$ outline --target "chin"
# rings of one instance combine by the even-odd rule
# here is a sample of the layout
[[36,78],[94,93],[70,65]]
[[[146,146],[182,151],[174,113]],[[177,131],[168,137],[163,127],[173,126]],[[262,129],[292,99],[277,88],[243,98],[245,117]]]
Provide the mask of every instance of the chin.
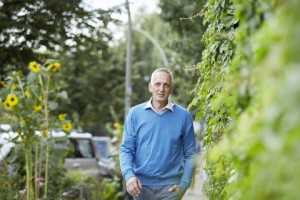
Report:
[[156,101],[159,102],[166,102],[167,100],[167,98],[156,98]]

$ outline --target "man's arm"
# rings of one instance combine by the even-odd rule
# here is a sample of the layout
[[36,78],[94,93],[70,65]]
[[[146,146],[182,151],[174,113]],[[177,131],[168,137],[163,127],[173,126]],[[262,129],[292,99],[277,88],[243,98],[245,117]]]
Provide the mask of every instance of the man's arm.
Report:
[[122,142],[120,146],[120,152],[119,150],[120,156],[120,165],[122,174],[126,181],[131,177],[134,176],[133,169],[133,163],[135,152],[135,134],[133,116],[133,110],[130,110],[126,119],[124,127],[123,137]]
[[120,165],[122,174],[125,179],[126,183],[126,188],[128,193],[133,196],[138,196],[140,192],[141,186],[142,188],[140,181],[135,176],[133,170],[133,163],[135,152],[135,138],[136,140],[135,134],[133,116],[133,112],[131,109],[127,117],[124,128],[123,139],[120,148]]
[[193,123],[192,117],[189,115],[186,120],[185,131],[185,132],[183,136],[183,143],[184,163],[184,170],[183,174],[181,178],[180,185],[181,190],[186,191],[190,185],[191,183],[192,176],[194,172],[195,168],[195,163],[196,145]]

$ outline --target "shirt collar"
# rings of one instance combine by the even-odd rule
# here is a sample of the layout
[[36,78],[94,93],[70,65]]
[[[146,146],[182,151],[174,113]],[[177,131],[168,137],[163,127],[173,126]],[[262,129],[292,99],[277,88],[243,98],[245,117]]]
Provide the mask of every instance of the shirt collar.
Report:
[[[171,98],[168,98],[168,102],[167,104],[160,112],[168,110],[166,109],[173,111],[174,102],[173,104],[170,99]],[[152,97],[146,104],[145,109],[149,109],[150,108],[156,112],[157,112],[153,107],[151,101],[152,101]]]

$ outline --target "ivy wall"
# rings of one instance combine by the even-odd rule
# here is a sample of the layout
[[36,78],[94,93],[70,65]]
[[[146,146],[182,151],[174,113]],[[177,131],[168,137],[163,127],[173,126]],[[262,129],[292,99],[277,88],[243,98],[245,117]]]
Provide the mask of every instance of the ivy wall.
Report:
[[300,139],[300,58],[299,54],[300,50],[300,1],[293,0],[209,0],[202,12],[207,28],[202,40],[206,46],[200,66],[201,74],[196,87],[198,93],[190,106],[197,106],[199,110],[197,118],[204,118],[207,125],[203,143],[206,148],[205,169],[209,177],[205,183],[203,189],[209,199],[229,199],[256,200],[297,199],[300,194],[298,187],[300,183],[300,147],[299,143]]

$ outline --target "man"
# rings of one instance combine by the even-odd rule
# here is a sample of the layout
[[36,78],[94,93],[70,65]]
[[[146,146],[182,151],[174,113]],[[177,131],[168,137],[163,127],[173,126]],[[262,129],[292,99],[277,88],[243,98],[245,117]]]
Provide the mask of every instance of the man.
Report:
[[172,73],[168,69],[162,68],[158,68],[152,74],[149,90],[153,97],[149,101],[133,107],[129,112],[125,123],[123,139],[120,149],[120,160],[121,170],[126,182],[126,188],[129,194],[133,196],[135,200],[158,199],[170,200],[181,199],[181,198],[190,185],[193,172],[194,172],[195,140],[192,116],[187,110],[171,102],[169,98],[174,89]]

